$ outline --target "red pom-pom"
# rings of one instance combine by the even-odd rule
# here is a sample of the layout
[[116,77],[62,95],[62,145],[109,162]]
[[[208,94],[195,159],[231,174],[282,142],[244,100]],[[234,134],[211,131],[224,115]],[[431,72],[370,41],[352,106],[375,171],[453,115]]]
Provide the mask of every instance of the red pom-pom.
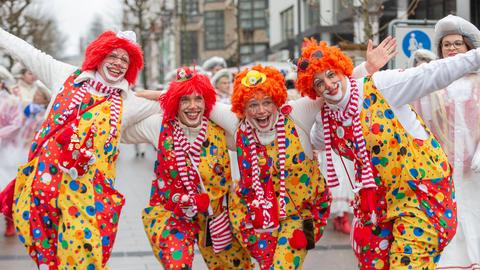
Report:
[[294,231],[292,237],[289,239],[289,243],[292,248],[297,249],[303,249],[307,247],[307,240],[305,234],[302,230],[297,229],[295,230]]
[[370,242],[371,238],[372,230],[371,226],[367,226],[369,225],[365,226],[359,226],[354,228],[354,234],[353,238],[357,245],[361,246],[359,247],[363,247],[365,246]]
[[194,200],[196,204],[198,212],[203,212],[201,213],[207,212],[210,201],[208,194],[204,193],[199,194],[195,195]]
[[68,127],[56,137],[56,142],[58,142],[60,144],[64,145],[68,144],[71,140],[71,138],[73,134],[73,129]]
[[291,113],[292,109],[293,108],[289,105],[285,105],[283,106],[282,106],[280,110],[283,113],[281,114],[288,115]]

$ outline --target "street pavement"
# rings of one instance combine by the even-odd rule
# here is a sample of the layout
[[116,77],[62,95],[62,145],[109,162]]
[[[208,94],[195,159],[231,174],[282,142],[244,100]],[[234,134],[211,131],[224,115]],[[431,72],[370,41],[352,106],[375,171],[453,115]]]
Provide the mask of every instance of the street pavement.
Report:
[[[130,145],[122,145],[119,160],[117,164],[117,174],[116,187],[125,197],[126,203],[122,211],[118,234],[109,263],[110,270],[145,270],[162,269],[153,254],[143,229],[141,218],[141,212],[148,202],[149,198],[151,181],[153,177],[153,165],[156,157],[153,149],[148,147],[145,158],[135,157],[134,147]],[[349,245],[349,237],[334,231],[330,223],[321,239],[314,250],[309,251],[303,266],[303,270],[318,270],[322,269],[349,270],[357,269],[354,256]],[[5,225],[1,217],[0,222],[0,270],[35,270],[35,266],[16,237],[10,238],[3,237]],[[193,269],[203,270],[207,269],[197,249]]]

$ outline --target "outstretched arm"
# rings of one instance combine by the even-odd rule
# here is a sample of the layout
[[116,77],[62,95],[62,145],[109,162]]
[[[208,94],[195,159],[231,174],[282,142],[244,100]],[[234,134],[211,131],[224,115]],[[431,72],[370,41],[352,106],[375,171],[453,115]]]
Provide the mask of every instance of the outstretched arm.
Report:
[[319,98],[313,100],[307,97],[304,97],[299,99],[287,102],[292,108],[291,117],[294,121],[297,126],[304,130],[306,134],[310,134],[310,131],[315,121],[315,117],[318,112],[323,104],[323,99]]
[[135,124],[152,115],[156,114],[161,113],[160,105],[157,101],[149,100],[144,98],[138,97],[130,92],[128,92],[128,97],[125,99],[124,110],[122,118],[122,127],[126,128],[127,127]]
[[121,143],[131,144],[148,143],[157,148],[157,145],[160,133],[160,128],[162,121],[162,115],[158,114],[155,114],[133,125],[123,128],[121,134]]
[[56,60],[51,56],[37,49],[25,41],[9,33],[2,29],[0,29],[0,48],[6,51],[10,55],[19,61],[20,61],[40,79],[52,92],[52,96],[56,95],[56,94],[66,78],[75,71],[76,67]]
[[445,88],[454,81],[469,73],[479,69],[480,67],[480,47],[455,56],[433,61],[427,64],[422,65],[404,70],[388,70],[375,73],[372,77],[376,87],[380,90],[391,106],[402,106],[429,94],[437,90]]

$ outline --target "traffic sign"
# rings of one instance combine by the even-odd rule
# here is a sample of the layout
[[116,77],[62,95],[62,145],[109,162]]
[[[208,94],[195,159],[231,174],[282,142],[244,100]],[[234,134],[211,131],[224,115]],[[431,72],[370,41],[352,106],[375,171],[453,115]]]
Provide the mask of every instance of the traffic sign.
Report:
[[413,52],[419,49],[427,49],[436,53],[436,50],[434,42],[434,27],[437,21],[427,20],[394,20],[389,25],[389,34],[396,38],[397,42],[397,48],[398,52],[396,56],[389,64],[389,68],[408,68],[408,61]]

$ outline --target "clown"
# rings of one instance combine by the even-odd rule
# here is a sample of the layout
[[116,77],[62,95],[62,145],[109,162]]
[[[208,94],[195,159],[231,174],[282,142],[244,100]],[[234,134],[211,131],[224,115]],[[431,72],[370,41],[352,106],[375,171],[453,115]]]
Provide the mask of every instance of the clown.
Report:
[[[232,235],[228,219],[226,204],[226,197],[231,184],[230,163],[227,148],[226,136],[224,130],[212,122],[208,118],[216,99],[215,91],[207,76],[185,67],[177,70],[176,80],[170,83],[168,90],[160,99],[163,115],[156,114],[125,130],[123,141],[130,143],[150,143],[158,148],[158,156],[155,165],[156,179],[152,181],[152,188],[149,206],[144,210],[142,217],[145,229],[155,255],[165,269],[192,269],[195,241],[197,243],[206,263],[210,269],[251,269],[250,259],[247,253]],[[209,242],[211,236],[211,247]]]
[[[278,70],[270,67],[255,66],[238,74],[235,80],[231,109],[236,115],[231,114],[229,106],[217,104],[211,118],[235,138],[241,178],[231,194],[229,205],[231,222],[234,229],[234,235],[258,262],[262,270],[280,267],[287,269],[300,269],[308,249],[312,248],[321,237],[329,213],[330,196],[313,154],[308,135],[315,118],[309,113],[321,104],[302,99],[286,104],[287,95],[284,78]],[[287,260],[288,256],[294,259]],[[236,116],[241,120],[237,122]]]
[[[105,269],[115,239],[120,212],[124,202],[124,197],[113,188],[115,179],[115,162],[119,153],[117,145],[120,137],[121,124],[138,121],[159,111],[159,106],[152,101],[142,101],[134,96],[129,88],[134,85],[137,75],[143,64],[143,56],[140,48],[135,42],[134,32],[104,32],[87,47],[84,61],[80,69],[58,61],[36,49],[24,41],[0,29],[0,47],[24,63],[27,68],[36,72],[41,80],[54,90],[46,119],[35,136],[29,152],[29,161],[19,168],[17,177],[0,196],[4,212],[13,212],[13,218],[17,232],[28,253],[40,269]],[[13,199],[13,210],[9,207]]]
[[446,156],[436,139],[410,107],[408,103],[449,84],[454,80],[480,67],[480,49],[451,58],[432,62],[412,69],[382,71],[359,80],[351,79],[352,61],[336,47],[329,47],[323,42],[318,43],[313,40],[306,40],[298,66],[297,88],[304,94],[312,98],[322,97],[325,101],[314,131],[316,144],[323,144],[327,152],[327,182],[331,188],[339,184],[331,158],[331,152],[334,148],[339,154],[353,160],[355,164],[356,200],[354,207],[355,220],[353,235],[353,246],[361,269],[434,269],[442,251],[452,238],[456,229],[456,209],[451,169]]

